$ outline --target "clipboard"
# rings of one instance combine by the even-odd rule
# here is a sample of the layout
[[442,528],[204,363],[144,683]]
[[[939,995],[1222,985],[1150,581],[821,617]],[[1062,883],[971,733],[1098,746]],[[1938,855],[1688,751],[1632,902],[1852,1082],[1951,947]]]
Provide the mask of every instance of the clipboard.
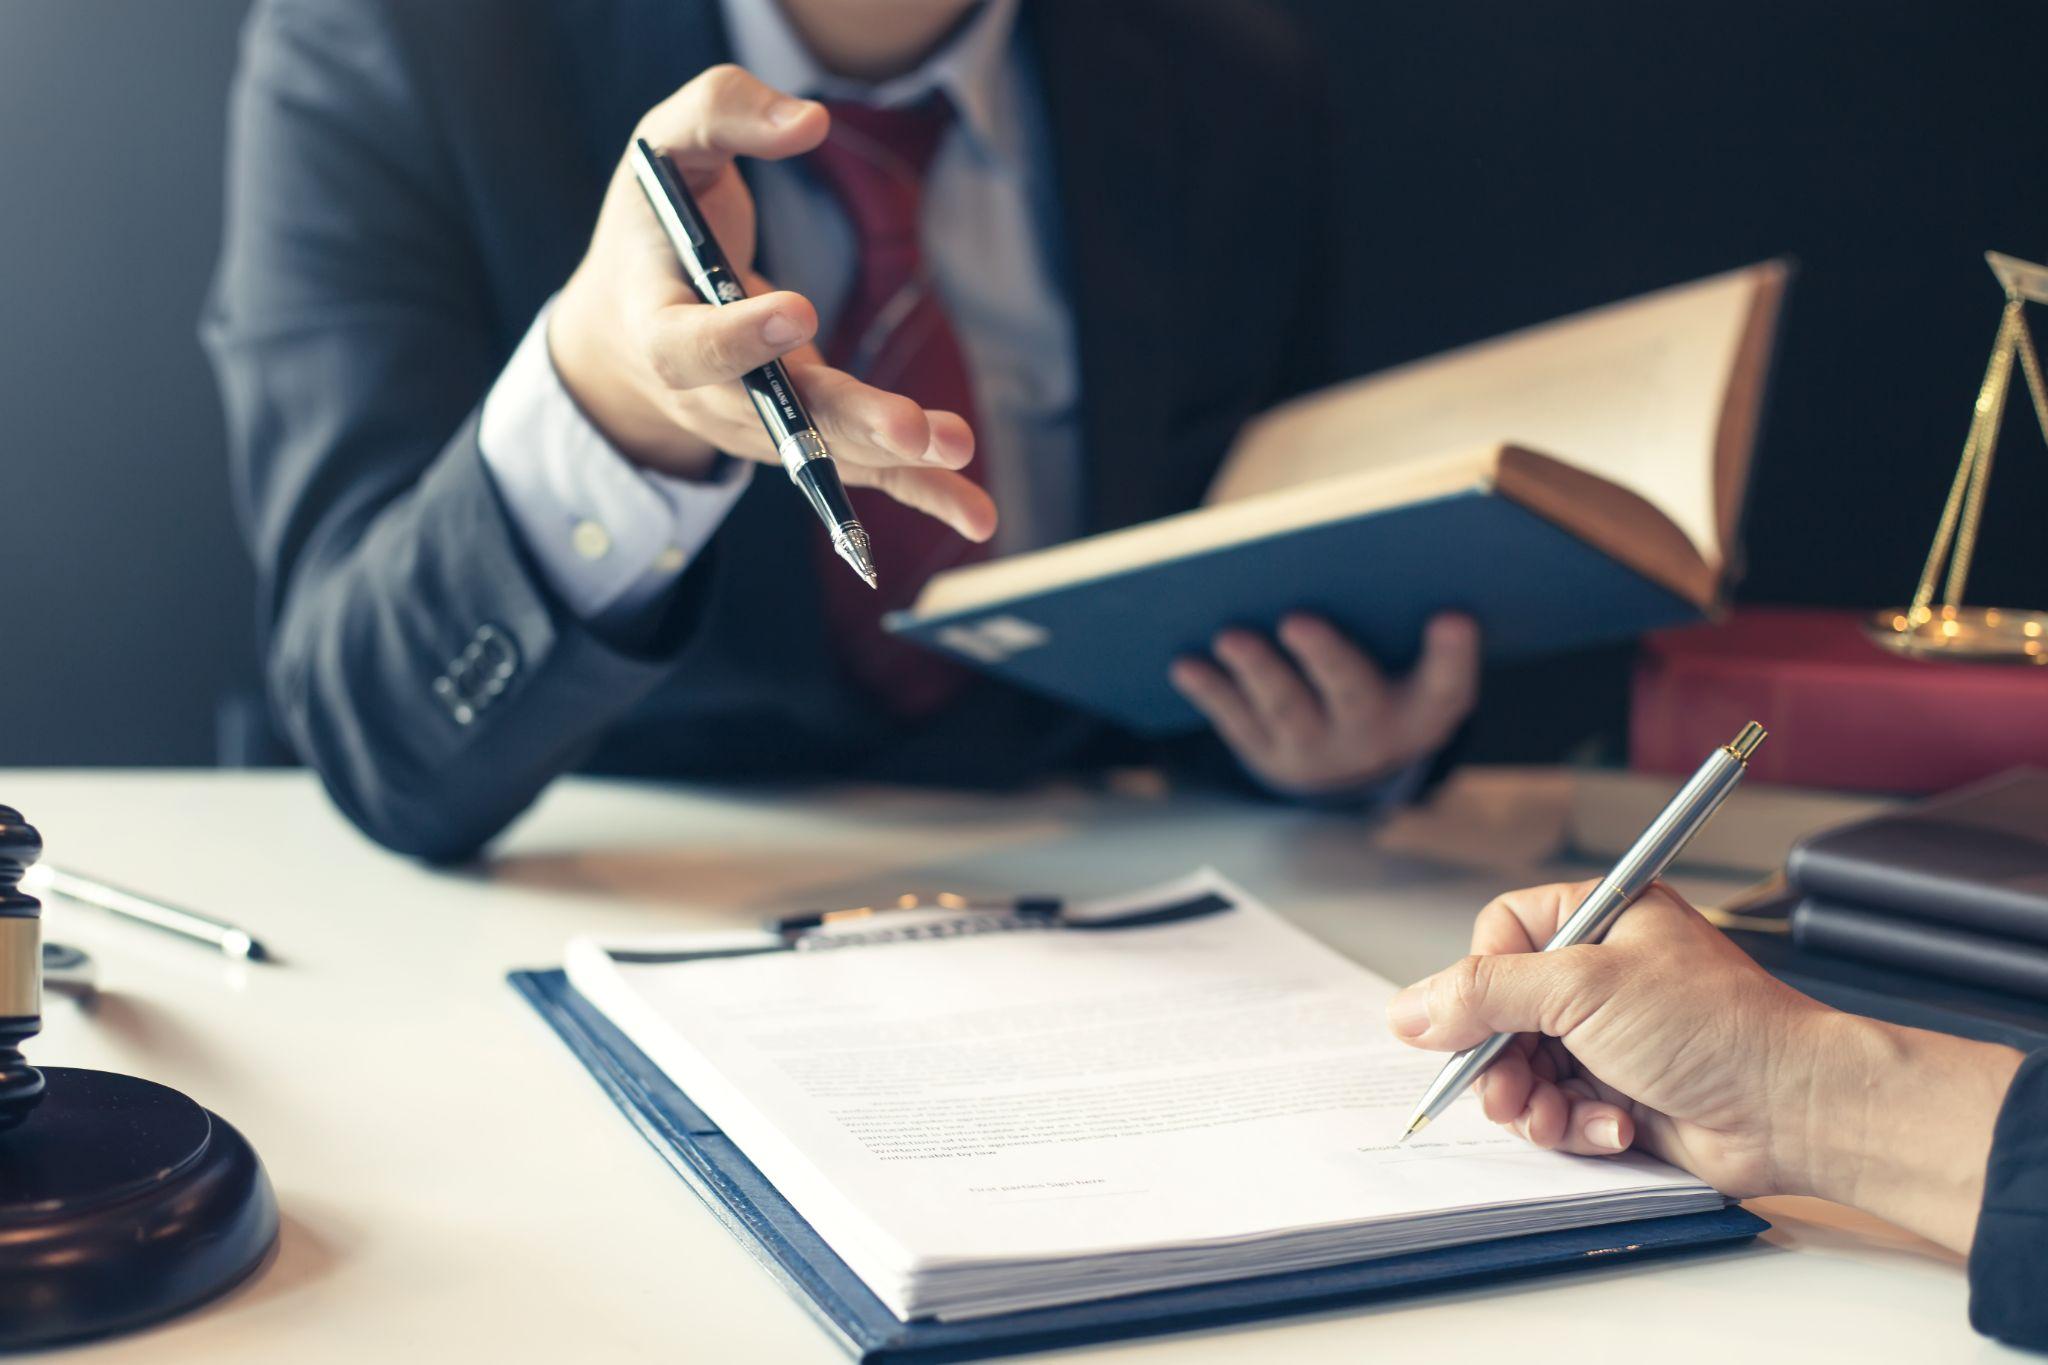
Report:
[[618,1108],[723,1225],[855,1361],[866,1363],[972,1360],[1373,1303],[1410,1294],[1616,1264],[1748,1242],[1770,1225],[1739,1207],[1486,1241],[1353,1263],[952,1322],[898,1320],[870,1291],[708,1116],[555,970],[514,971],[507,979],[556,1032]]

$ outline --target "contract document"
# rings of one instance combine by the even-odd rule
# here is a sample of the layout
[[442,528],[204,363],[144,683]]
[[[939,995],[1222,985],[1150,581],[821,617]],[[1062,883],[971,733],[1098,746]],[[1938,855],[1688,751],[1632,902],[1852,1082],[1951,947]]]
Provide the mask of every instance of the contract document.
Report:
[[567,953],[570,983],[689,1095],[897,1317],[956,1319],[1334,1264],[1449,1244],[1721,1207],[1725,1198],[1694,1178],[1642,1154],[1590,1159],[1537,1150],[1489,1124],[1469,1095],[1407,1146],[1396,1145],[1410,1107],[1443,1061],[1394,1041],[1383,1020],[1392,985],[1303,934],[1214,871],[1134,895],[1068,907],[1059,923],[944,920],[895,929],[822,930],[787,950],[730,949],[693,957],[690,937],[621,947],[579,939]]

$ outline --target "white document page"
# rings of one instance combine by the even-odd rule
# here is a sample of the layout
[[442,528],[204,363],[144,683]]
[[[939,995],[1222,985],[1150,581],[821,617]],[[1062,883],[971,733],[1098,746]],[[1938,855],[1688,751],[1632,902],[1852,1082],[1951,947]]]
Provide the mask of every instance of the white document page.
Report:
[[[1383,1021],[1392,986],[1302,934],[1211,872],[1130,900],[1164,905],[1213,889],[1238,908],[1148,928],[1017,932],[670,964],[616,963],[594,942],[570,946],[570,979],[709,1114],[899,1316],[993,1310],[1121,1292],[1627,1216],[1722,1203],[1699,1182],[1645,1156],[1593,1160],[1541,1152],[1499,1132],[1468,1096],[1405,1148],[1395,1144],[1416,1098],[1444,1060],[1393,1041]],[[994,1285],[921,1293],[921,1279],[986,1265]],[[1272,1258],[1247,1260],[1231,1244],[1275,1240]],[[1445,1214],[1425,1231],[1409,1220]]]

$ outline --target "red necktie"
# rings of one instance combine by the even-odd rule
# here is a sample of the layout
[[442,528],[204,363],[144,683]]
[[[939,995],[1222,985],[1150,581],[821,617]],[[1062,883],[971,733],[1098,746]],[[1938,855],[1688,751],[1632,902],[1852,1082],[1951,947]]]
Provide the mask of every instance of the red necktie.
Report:
[[[911,108],[890,109],[828,101],[832,122],[829,139],[806,158],[808,166],[839,200],[852,226],[855,251],[854,277],[822,350],[827,362],[878,388],[904,395],[926,408],[956,412],[979,434],[972,385],[962,349],[923,257],[920,224],[925,175],[953,116],[950,104],[935,96]],[[873,490],[858,487],[849,494],[871,537],[880,587],[872,592],[835,561],[822,535],[817,542],[828,624],[837,657],[851,675],[901,717],[921,716],[938,709],[967,680],[965,670],[882,631],[880,616],[908,605],[937,570],[985,558],[987,551],[946,526]],[[987,454],[979,448],[966,475],[978,479]]]

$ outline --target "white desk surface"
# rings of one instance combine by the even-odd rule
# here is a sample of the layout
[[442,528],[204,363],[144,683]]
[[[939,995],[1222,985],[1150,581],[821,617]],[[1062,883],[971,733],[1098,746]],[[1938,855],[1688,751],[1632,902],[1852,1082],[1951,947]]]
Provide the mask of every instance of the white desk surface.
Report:
[[[509,968],[555,964],[570,933],[753,924],[765,913],[923,889],[1091,892],[1142,884],[1209,861],[1343,951],[1403,982],[1461,954],[1475,908],[1505,888],[1598,871],[1553,861],[1568,777],[1551,771],[1465,773],[1432,809],[1370,835],[1353,819],[1271,806],[1056,794],[1012,801],[865,791],[783,797],[583,781],[560,782],[481,870],[433,872],[382,852],[354,833],[303,773],[0,772],[0,796],[43,830],[52,863],[239,921],[284,959],[279,965],[231,966],[206,950],[60,903],[46,909],[46,936],[85,947],[99,959],[103,997],[90,1015],[53,995],[31,1060],[131,1072],[179,1087],[241,1128],[265,1161],[283,1210],[282,1246],[265,1272],[221,1301],[171,1324],[67,1354],[89,1361],[605,1360],[835,1362],[844,1358],[643,1143],[503,978]],[[1752,1248],[1055,1355],[1124,1361],[1659,1361],[1800,1360],[1965,1361],[2006,1355],[1969,1331],[1959,1258],[1872,1219],[1819,1201],[1780,1198],[1752,1205],[1776,1227]],[[1710,898],[1736,884],[1679,880]]]

